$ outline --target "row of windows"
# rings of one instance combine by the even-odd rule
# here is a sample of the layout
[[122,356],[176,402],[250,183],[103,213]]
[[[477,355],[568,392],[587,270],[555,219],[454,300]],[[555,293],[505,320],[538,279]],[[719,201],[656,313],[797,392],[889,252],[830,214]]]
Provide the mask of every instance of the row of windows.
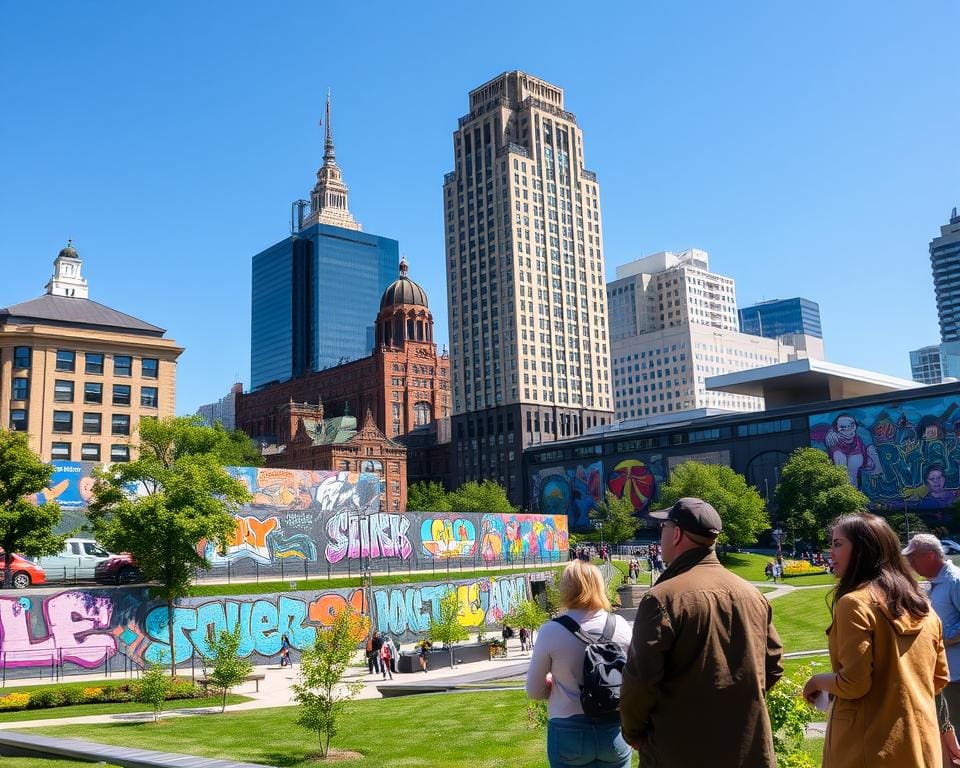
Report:
[[[104,374],[105,355],[102,353],[84,352],[84,373],[92,375],[100,375]],[[57,350],[55,370],[59,372],[76,372],[77,352],[72,350]],[[129,355],[112,355],[113,367],[113,376],[132,377],[134,358]],[[14,367],[20,369],[30,369],[32,364],[32,349],[26,345],[14,348]],[[155,358],[141,358],[141,377],[158,379],[159,365],[159,360]]]
[[[81,461],[101,462],[101,446],[96,443],[81,443],[79,457]],[[56,460],[69,461],[73,459],[71,442],[53,442],[51,448],[51,459]],[[114,463],[130,461],[130,447],[125,444],[115,444],[110,446],[110,453],[109,460]]]
[[[53,432],[69,434],[73,432],[74,413],[70,411],[53,411]],[[84,412],[82,416],[82,434],[102,434],[103,413]],[[111,435],[130,435],[131,418],[129,414],[112,414],[111,419]]]
[[[54,387],[54,402],[67,403],[73,403],[75,399],[75,381],[56,379]],[[99,382],[85,382],[83,388],[83,404],[101,404],[103,400],[103,384]],[[123,384],[113,384],[112,389],[112,405],[127,406],[131,405],[132,386]],[[29,379],[25,377],[18,377],[13,379],[12,393],[12,401],[27,401],[29,397]],[[141,386],[140,391],[140,406],[148,408],[158,408],[158,387]]]

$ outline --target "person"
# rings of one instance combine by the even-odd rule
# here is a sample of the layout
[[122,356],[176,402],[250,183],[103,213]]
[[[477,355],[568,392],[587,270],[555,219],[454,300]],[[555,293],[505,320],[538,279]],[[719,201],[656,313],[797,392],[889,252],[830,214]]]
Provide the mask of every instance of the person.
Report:
[[518,633],[522,652],[527,652],[527,645],[529,638],[529,631],[525,627],[521,627]]
[[714,550],[723,522],[713,506],[699,498],[680,498],[671,508],[650,513],[661,525],[661,550],[668,567],[639,603],[621,691],[620,713],[625,740],[639,751],[643,768],[670,768],[682,766],[710,766],[714,768],[776,768],[771,727],[764,696],[783,675],[781,642],[773,625],[770,605],[755,587],[724,568]]
[[384,647],[389,647],[390,659],[390,665],[389,665],[391,673],[397,673],[396,665],[399,652],[396,645],[393,640],[388,634],[384,638]]
[[393,679],[393,658],[391,644],[386,641],[384,641],[380,649],[380,661],[383,680],[387,678],[388,674],[391,680]]
[[832,597],[832,622],[827,631],[831,672],[814,675],[805,684],[802,695],[809,702],[831,698],[823,756],[822,768],[842,768],[871,765],[898,766],[940,766],[943,758],[934,696],[947,684],[948,674],[939,619],[910,573],[895,534],[884,519],[870,513],[842,515],[831,528],[831,553],[838,582]]
[[932,606],[941,621],[949,675],[949,681],[942,691],[952,717],[951,722],[956,727],[960,726],[960,569],[947,559],[940,541],[932,534],[917,534],[910,541],[908,545],[902,552],[911,568],[919,575],[930,581],[928,596]]
[[951,721],[950,711],[946,700],[941,691],[936,697],[937,718],[943,756],[943,768],[951,768],[960,763],[960,743],[957,739],[955,727]]
[[428,640],[424,639],[422,642],[419,649],[419,660],[421,669],[424,673],[428,673],[428,656],[432,647],[432,643]]
[[281,639],[280,660],[281,668],[292,664],[290,656],[290,652],[291,644],[287,635],[283,634]]
[[[526,693],[531,699],[547,701],[548,718],[547,731],[547,756],[551,768],[565,768],[569,766],[592,766],[608,768],[628,768],[633,753],[622,737],[619,718],[615,715],[604,717],[588,717],[581,706],[579,686],[583,683],[585,644],[563,624],[552,620],[540,627],[538,640],[534,646],[525,684]],[[595,565],[575,560],[566,566],[561,576],[559,588],[560,605],[564,615],[579,624],[582,632],[591,637],[608,636],[626,650],[630,639],[629,625],[622,617],[612,614],[602,575]],[[612,629],[607,635],[608,618],[612,618]]]
[[783,569],[784,567],[781,561],[776,561],[778,562],[774,562],[772,571],[773,579],[774,583],[781,582],[783,581]]
[[383,644],[383,637],[379,631],[375,631],[368,646],[368,670],[370,674],[375,674],[382,671],[381,656],[381,651]]
[[774,561],[770,560],[766,565],[764,570],[767,581],[774,578]]

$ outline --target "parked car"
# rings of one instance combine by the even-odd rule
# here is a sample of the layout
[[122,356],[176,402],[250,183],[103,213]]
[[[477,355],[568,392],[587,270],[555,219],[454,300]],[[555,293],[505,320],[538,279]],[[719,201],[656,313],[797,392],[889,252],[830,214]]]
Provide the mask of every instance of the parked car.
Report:
[[145,581],[144,576],[129,553],[112,554],[106,559],[101,561],[95,566],[94,578],[98,583],[113,584],[125,584],[136,583]]
[[37,558],[37,562],[45,571],[50,580],[62,579],[66,580],[83,579],[93,579],[97,563],[109,558],[111,554],[99,546],[93,539],[75,538],[67,538],[63,549],[59,554]]
[[944,552],[949,555],[960,554],[960,543],[950,539],[942,539],[941,543],[944,549]]
[[[33,584],[43,584],[46,579],[43,568],[32,561],[20,555],[14,553],[11,564],[12,578],[12,587],[18,589],[23,589]],[[5,576],[5,559],[3,550],[0,550],[0,586],[2,586]]]

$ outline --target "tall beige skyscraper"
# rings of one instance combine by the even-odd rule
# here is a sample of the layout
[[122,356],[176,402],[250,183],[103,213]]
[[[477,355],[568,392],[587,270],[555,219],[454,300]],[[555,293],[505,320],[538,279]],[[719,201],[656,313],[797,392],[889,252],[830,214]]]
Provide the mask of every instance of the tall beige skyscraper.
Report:
[[460,118],[454,136],[455,170],[445,176],[443,193],[453,396],[454,481],[492,479],[504,484],[513,500],[519,501],[524,480],[519,471],[522,449],[528,445],[576,436],[595,425],[608,423],[613,416],[599,191],[596,175],[584,167],[583,136],[574,114],[565,110],[562,89],[520,71],[505,73],[469,92],[469,113]]

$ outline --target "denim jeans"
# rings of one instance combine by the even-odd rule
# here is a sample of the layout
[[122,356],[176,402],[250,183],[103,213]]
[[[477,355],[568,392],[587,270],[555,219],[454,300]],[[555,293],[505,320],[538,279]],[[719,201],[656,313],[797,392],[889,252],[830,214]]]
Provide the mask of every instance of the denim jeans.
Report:
[[547,756],[551,768],[585,767],[602,768],[629,768],[631,759],[631,749],[622,738],[619,718],[601,719],[590,718],[585,715],[576,715],[571,717],[549,719],[547,727]]

